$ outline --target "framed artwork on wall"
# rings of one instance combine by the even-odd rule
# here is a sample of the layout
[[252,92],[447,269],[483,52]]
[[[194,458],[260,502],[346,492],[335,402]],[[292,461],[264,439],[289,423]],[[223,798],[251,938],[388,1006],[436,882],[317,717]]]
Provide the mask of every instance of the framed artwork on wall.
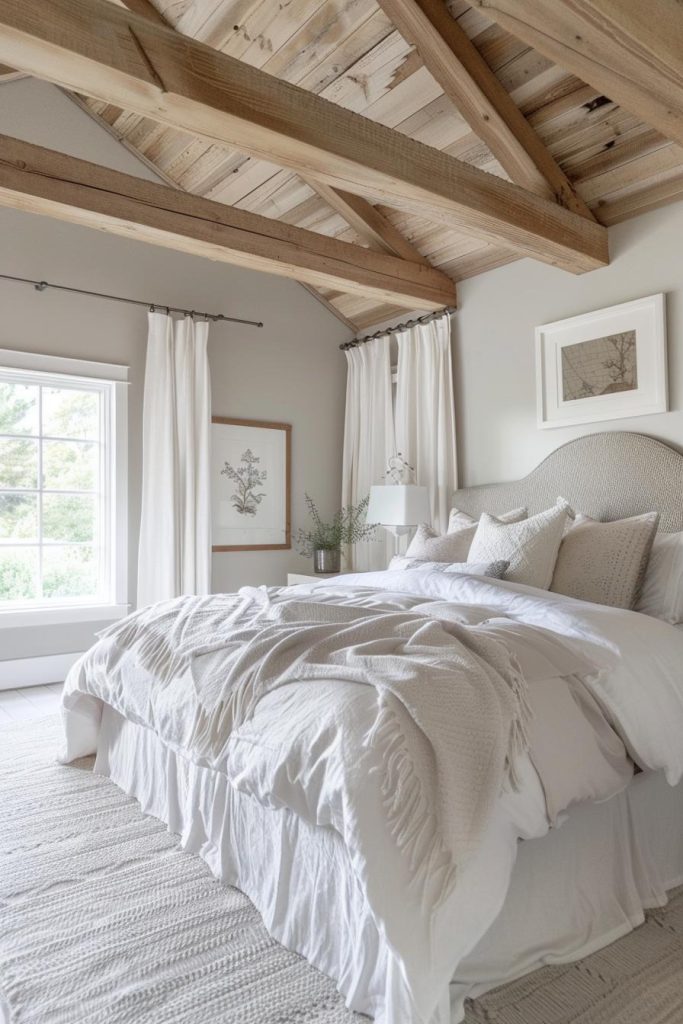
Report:
[[211,450],[212,551],[283,550],[291,548],[291,425],[213,416],[212,421]]
[[661,293],[542,326],[536,329],[537,406],[539,428],[549,428],[664,412],[668,410],[665,296]]

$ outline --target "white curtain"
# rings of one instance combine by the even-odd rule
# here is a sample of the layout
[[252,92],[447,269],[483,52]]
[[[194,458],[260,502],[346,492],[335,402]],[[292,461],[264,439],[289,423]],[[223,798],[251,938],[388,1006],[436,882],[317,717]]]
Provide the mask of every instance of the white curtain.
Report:
[[208,323],[187,317],[177,322],[163,313],[151,312],[150,316],[144,390],[142,503],[138,565],[137,596],[138,607],[183,594],[205,594],[211,591],[211,526],[209,474],[211,406],[209,366],[207,353]]
[[445,316],[424,324],[418,324],[398,334],[398,357],[395,426],[397,448],[416,472],[416,483],[428,487],[432,526],[440,532],[446,532],[452,494],[457,485],[456,442],[450,328],[450,316]]
[[[371,485],[384,483],[388,460],[395,452],[389,337],[383,337],[346,351],[348,365],[343,463],[342,505],[356,504],[369,494]],[[386,532],[380,529],[374,540],[354,545],[350,555],[350,568],[361,571],[386,568],[391,543]]]

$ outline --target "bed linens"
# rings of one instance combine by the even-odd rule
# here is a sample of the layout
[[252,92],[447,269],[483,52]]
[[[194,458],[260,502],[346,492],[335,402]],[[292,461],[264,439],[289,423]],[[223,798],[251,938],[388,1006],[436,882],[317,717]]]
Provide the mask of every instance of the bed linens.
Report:
[[[300,681],[267,693],[229,743],[220,770],[241,791],[256,797],[265,806],[286,808],[316,826],[331,827],[344,839],[355,873],[386,947],[385,993],[371,1003],[379,1021],[429,1022],[443,1007],[443,991],[458,961],[492,922],[504,897],[505,871],[499,900],[488,901],[455,885],[441,906],[438,902],[439,885],[414,888],[409,858],[395,848],[378,779],[382,779],[382,743],[361,745],[358,741],[376,726],[379,705],[374,688],[326,679],[314,687]],[[619,644],[624,627],[614,616],[597,620],[594,608],[522,587],[436,573],[392,573],[364,575],[310,586],[313,604],[336,604],[356,616],[358,607],[390,613],[416,611],[418,622],[425,614],[424,603],[431,598],[449,607],[430,611],[436,617],[454,614],[459,630],[464,622],[481,635],[514,622],[520,631],[525,623],[550,632],[557,635],[568,668],[573,656],[584,661],[577,674],[585,681],[586,658],[593,669],[591,691],[604,709],[611,679],[621,662]],[[173,716],[177,701],[192,692],[193,682],[186,669],[170,675],[154,701],[150,699],[156,676],[110,638],[106,638],[72,671],[64,700],[69,757],[95,745],[102,700],[146,727],[158,730],[161,715]],[[539,781],[528,759],[521,766],[516,818],[493,807],[484,835],[496,824],[501,850],[523,833],[521,808],[533,806]],[[672,701],[667,659],[682,655],[683,637],[669,626],[647,620],[674,635],[679,647],[664,653],[662,679],[655,678],[649,690],[661,707]],[[461,900],[480,904],[480,916],[466,937],[458,932],[458,921],[448,915]],[[646,763],[651,758],[648,721],[626,738]],[[665,738],[657,753],[673,778],[680,767]],[[617,780],[611,763],[604,797],[616,791]],[[353,773],[345,766],[353,761],[363,786],[354,791]],[[304,737],[297,752],[287,738],[287,732]],[[387,1016],[387,1006],[400,1006],[403,1017]],[[545,812],[542,824],[536,820],[537,835],[549,826]],[[516,649],[513,635],[504,642],[508,650]],[[226,599],[222,616],[235,609]],[[317,698],[325,694],[327,717]],[[420,731],[415,743],[429,745]],[[309,745],[311,727],[320,730]],[[487,642],[502,644],[491,632]],[[683,725],[679,707],[678,733]],[[501,799],[511,799],[509,788]],[[533,629],[524,638],[531,643]]]
[[[347,798],[357,814],[370,789],[378,802],[372,813],[383,815],[391,838],[403,856],[414,884],[432,890],[438,903],[447,895],[459,867],[476,850],[507,770],[512,773],[524,746],[528,710],[521,671],[504,644],[464,624],[412,612],[366,609],[249,588],[236,602],[217,597],[182,598],[145,609],[106,631],[104,641],[124,650],[157,679],[152,690],[152,713],[143,724],[154,724],[167,743],[197,762],[214,767],[230,758],[229,745],[268,694],[285,685],[307,681],[313,688],[330,679],[336,685],[329,697],[337,702],[343,723],[344,695],[336,695],[343,683],[375,687],[377,711],[369,736],[351,729],[350,749],[337,766],[346,776]],[[375,786],[355,773],[362,749],[354,749],[353,739],[382,751],[382,782]],[[115,698],[101,673],[95,686],[99,696]],[[168,697],[177,680],[182,681],[168,712]],[[193,639],[178,646],[178,635]]]

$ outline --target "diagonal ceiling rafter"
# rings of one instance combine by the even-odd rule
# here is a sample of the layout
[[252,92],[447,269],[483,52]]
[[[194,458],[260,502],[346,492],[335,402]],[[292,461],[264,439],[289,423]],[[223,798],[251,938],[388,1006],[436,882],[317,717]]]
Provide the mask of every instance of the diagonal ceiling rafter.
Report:
[[565,207],[582,216],[594,219],[587,205],[576,193],[566,176],[465,32],[445,7],[443,0],[378,0],[379,5],[406,41],[415,47],[424,64],[477,136],[482,139],[513,181],[538,194],[551,197]]

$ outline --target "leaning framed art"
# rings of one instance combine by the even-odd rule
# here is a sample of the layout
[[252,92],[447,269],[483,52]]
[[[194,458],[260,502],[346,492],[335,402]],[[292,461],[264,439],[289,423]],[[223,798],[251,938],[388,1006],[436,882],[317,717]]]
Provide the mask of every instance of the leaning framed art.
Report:
[[661,293],[541,326],[536,329],[537,403],[538,427],[547,428],[665,412],[668,407],[665,296]]
[[291,425],[213,416],[212,420],[211,459],[212,542],[214,552],[289,549],[291,545]]

